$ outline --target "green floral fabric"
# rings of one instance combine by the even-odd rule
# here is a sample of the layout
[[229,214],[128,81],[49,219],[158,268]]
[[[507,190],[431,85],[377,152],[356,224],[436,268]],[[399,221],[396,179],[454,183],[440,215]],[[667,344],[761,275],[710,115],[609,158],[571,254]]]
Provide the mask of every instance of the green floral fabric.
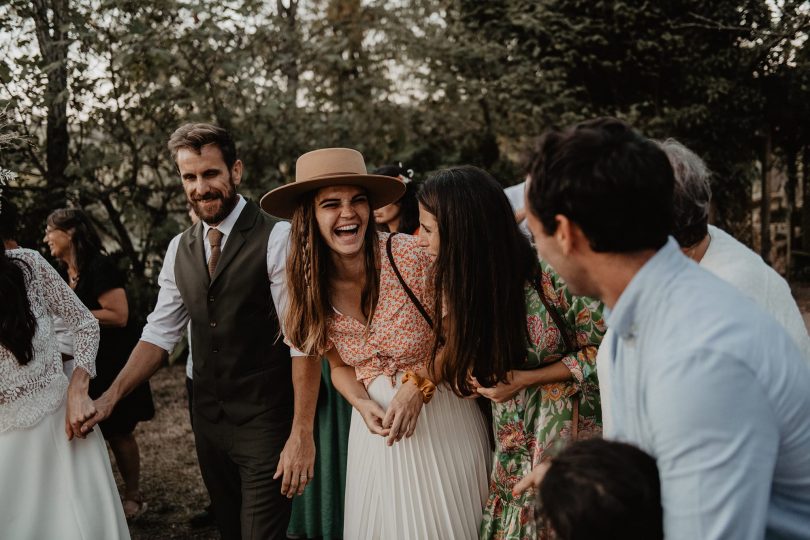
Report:
[[527,320],[530,341],[527,345],[527,358],[523,369],[533,369],[561,360],[572,373],[573,380],[524,390],[505,403],[493,403],[493,423],[496,446],[488,499],[480,530],[480,538],[502,540],[532,540],[546,536],[545,531],[538,531],[535,523],[533,490],[518,497],[512,496],[512,487],[543,459],[546,452],[553,451],[570,439],[575,400],[579,400],[578,439],[601,435],[601,411],[595,361],[597,349],[606,329],[603,318],[601,302],[590,298],[572,296],[561,278],[545,264],[541,264],[541,283],[547,299],[565,321],[569,335],[576,344],[576,350],[568,351],[559,329],[549,314],[535,289],[529,284],[526,288]]

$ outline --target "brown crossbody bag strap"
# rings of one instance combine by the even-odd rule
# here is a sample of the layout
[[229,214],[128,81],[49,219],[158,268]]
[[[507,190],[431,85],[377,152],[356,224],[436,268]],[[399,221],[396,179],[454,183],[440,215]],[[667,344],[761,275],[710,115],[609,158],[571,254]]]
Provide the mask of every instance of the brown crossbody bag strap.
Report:
[[[532,284],[544,306],[547,312],[558,328],[565,344],[566,352],[575,352],[577,348],[568,331],[568,327],[556,308],[547,297],[542,286],[542,274],[539,270],[532,281]],[[578,436],[579,410],[579,406],[580,396],[576,396],[573,400],[572,427],[571,428],[572,440],[577,440]]]

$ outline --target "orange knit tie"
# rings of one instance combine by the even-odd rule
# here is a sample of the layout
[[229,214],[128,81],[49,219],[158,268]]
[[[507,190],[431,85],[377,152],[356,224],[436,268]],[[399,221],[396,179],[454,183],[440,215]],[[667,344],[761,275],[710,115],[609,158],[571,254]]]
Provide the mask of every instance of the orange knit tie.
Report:
[[221,253],[220,243],[223,236],[223,233],[217,229],[211,227],[207,234],[211,250],[208,265],[209,276],[212,277],[215,271],[217,263]]

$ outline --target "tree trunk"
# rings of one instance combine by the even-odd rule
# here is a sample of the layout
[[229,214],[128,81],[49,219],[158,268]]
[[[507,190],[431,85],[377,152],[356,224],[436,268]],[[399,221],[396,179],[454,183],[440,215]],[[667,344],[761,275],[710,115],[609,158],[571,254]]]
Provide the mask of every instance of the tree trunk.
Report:
[[804,252],[810,252],[810,170],[810,146],[804,146],[802,153],[802,184],[803,188],[802,225],[801,233],[802,237],[802,247]]
[[794,245],[794,228],[795,218],[794,214],[797,184],[798,180],[797,162],[798,156],[798,150],[794,148],[790,148],[786,150],[786,163],[787,177],[785,187],[786,209],[786,224],[787,228],[786,241],[785,275],[789,278],[791,276],[792,264],[792,253]]
[[69,136],[67,123],[68,83],[68,51],[70,42],[68,32],[69,0],[32,0],[28,14],[33,20],[35,24],[37,40],[42,60],[42,68],[47,77],[47,83],[45,95],[45,105],[47,109],[46,148],[46,177],[53,201],[63,206],[66,189],[69,183],[65,173],[68,163]]
[[283,49],[288,59],[281,69],[287,81],[287,92],[288,104],[293,110],[297,105],[297,98],[299,86],[299,71],[298,60],[300,53],[300,40],[297,15],[298,5],[298,0],[289,0],[289,6],[285,6],[283,0],[277,0],[277,6],[278,16],[283,20],[281,25],[284,29],[281,36],[284,42]]
[[117,238],[122,250],[133,266],[133,272],[139,276],[144,276],[144,269],[143,264],[136,251],[128,230],[124,224],[120,213],[115,207],[108,194],[104,193],[99,199],[107,212],[111,224],[116,232]]
[[770,236],[770,217],[771,195],[769,176],[771,149],[771,138],[770,127],[766,131],[762,159],[761,183],[762,187],[761,191],[760,210],[760,236],[761,240],[760,251],[762,257],[766,263],[770,264],[771,239]]

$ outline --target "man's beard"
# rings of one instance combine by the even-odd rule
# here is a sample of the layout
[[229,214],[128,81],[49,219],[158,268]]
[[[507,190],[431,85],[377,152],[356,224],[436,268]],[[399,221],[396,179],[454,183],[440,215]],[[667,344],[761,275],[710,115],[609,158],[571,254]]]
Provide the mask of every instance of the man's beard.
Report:
[[[229,183],[228,192],[224,194],[210,192],[204,196],[198,199],[190,199],[189,201],[198,217],[207,224],[212,225],[216,225],[225,219],[230,213],[236,205],[238,201],[238,196],[236,192],[236,187],[229,175]],[[218,210],[212,214],[204,211],[200,202],[211,200],[220,200],[221,204]]]

